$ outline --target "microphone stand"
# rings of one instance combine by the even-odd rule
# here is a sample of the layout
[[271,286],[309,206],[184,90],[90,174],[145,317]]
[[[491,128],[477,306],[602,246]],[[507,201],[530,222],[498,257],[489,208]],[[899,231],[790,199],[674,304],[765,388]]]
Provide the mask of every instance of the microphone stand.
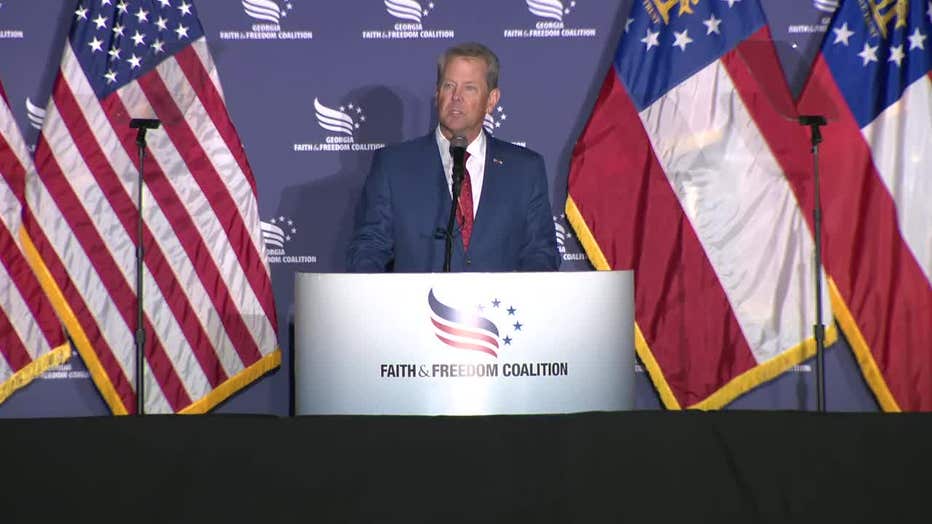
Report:
[[443,272],[451,272],[452,244],[456,211],[465,169],[461,162],[458,166],[455,162],[452,174],[452,186],[451,190],[452,196],[452,202],[445,234],[445,246]]
[[813,217],[815,247],[814,264],[816,273],[815,278],[816,322],[813,326],[816,348],[817,411],[825,413],[825,394],[824,387],[825,383],[824,370],[825,328],[823,324],[821,273],[821,228],[822,213],[820,199],[819,156],[819,145],[822,141],[820,127],[827,124],[825,117],[820,115],[801,115],[798,119],[799,124],[810,128],[811,150],[813,161],[814,200]]
[[152,119],[132,119],[129,126],[137,129],[136,141],[139,159],[137,193],[138,216],[137,225],[137,240],[135,252],[136,272],[136,327],[134,340],[135,344],[136,367],[135,371],[137,408],[136,413],[138,417],[145,414],[144,402],[145,396],[144,376],[145,372],[144,350],[146,337],[144,324],[143,295],[143,269],[144,261],[143,232],[144,226],[143,203],[144,167],[146,152],[146,133],[148,129],[156,129],[159,125],[159,121]]

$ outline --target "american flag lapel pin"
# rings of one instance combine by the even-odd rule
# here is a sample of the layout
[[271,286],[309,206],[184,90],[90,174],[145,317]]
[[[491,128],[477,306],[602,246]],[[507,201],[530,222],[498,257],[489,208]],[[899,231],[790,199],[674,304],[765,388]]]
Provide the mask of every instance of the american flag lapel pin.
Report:
[[503,161],[497,158],[492,157],[494,158],[492,158],[493,163],[500,165],[503,165]]

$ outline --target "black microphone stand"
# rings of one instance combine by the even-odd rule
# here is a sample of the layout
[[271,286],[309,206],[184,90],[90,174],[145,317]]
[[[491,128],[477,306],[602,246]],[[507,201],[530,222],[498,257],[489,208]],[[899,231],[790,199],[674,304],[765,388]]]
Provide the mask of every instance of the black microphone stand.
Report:
[[144,166],[146,153],[146,133],[148,129],[156,129],[159,125],[159,121],[151,119],[132,119],[129,127],[137,129],[136,141],[139,159],[137,193],[138,216],[137,225],[137,241],[135,253],[136,261],[136,325],[135,338],[136,368],[135,372],[137,407],[136,413],[138,417],[145,414],[144,402],[145,396],[144,375],[145,371],[144,350],[146,335],[144,324],[143,295],[143,267],[144,261],[143,232],[144,226],[143,203]]
[[464,176],[464,168],[461,163],[458,167],[455,162],[452,174],[452,186],[451,190],[452,198],[452,202],[445,234],[445,246],[443,272],[451,272],[452,242],[454,234],[455,217],[458,204],[458,200]]
[[821,227],[822,213],[820,199],[819,157],[819,145],[822,141],[820,127],[827,124],[825,117],[820,115],[802,115],[798,117],[799,124],[810,127],[811,149],[813,161],[814,201],[813,217],[815,248],[814,260],[815,276],[816,323],[813,325],[816,347],[817,410],[825,413],[824,368],[825,330],[823,322],[821,272],[822,265],[821,246]]
[[462,182],[465,176],[465,160],[466,148],[468,144],[467,140],[461,136],[456,136],[451,139],[450,151],[453,162],[451,192],[452,201],[447,226],[445,233],[445,246],[443,272],[450,272],[452,254],[455,219],[459,196],[461,191]]

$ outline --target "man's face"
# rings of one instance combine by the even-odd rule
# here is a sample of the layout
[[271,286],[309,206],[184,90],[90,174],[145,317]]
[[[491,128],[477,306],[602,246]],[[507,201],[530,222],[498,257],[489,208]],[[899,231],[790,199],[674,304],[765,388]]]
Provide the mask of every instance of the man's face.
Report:
[[441,131],[445,137],[449,139],[458,135],[466,137],[469,142],[475,139],[481,131],[484,118],[497,104],[500,96],[498,88],[489,91],[486,79],[487,66],[482,59],[465,57],[452,57],[446,64],[436,95],[438,114]]

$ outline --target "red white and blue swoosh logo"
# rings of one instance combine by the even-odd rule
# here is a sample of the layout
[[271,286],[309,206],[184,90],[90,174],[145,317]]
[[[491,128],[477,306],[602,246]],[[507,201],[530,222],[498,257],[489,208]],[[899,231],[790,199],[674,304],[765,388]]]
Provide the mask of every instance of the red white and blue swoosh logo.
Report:
[[433,324],[435,334],[440,341],[453,348],[483,352],[497,358],[500,347],[499,330],[495,323],[489,319],[473,311],[454,308],[440,302],[435,296],[432,288],[428,296],[428,300],[431,311],[431,320]]

